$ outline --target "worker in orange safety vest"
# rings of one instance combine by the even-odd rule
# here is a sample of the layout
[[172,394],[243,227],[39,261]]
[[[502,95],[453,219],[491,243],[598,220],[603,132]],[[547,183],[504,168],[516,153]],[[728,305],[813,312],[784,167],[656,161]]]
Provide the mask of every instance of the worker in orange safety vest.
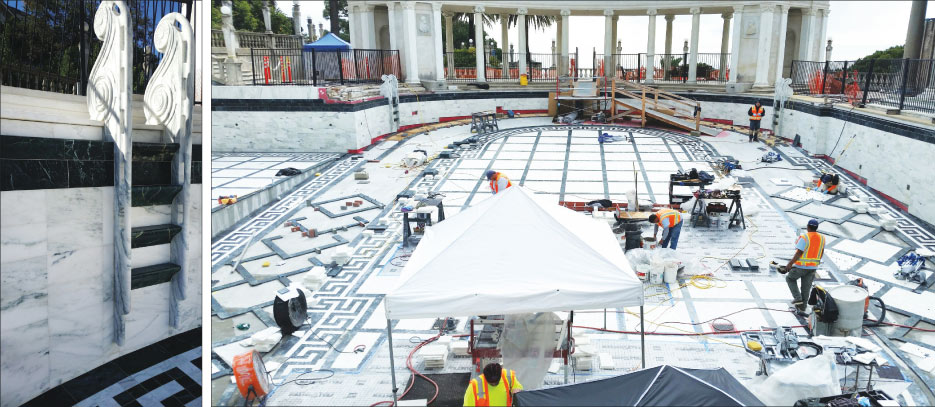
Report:
[[495,194],[504,190],[512,186],[512,185],[508,177],[497,171],[490,170],[486,172],[486,177],[489,181],[490,188],[492,193]]
[[649,216],[649,222],[655,224],[653,238],[655,241],[660,226],[663,230],[663,235],[659,241],[660,247],[665,248],[671,244],[671,249],[676,250],[682,224],[682,220],[681,213],[677,210],[665,208]]
[[762,119],[765,114],[765,108],[761,104],[758,100],[748,111],[748,115],[750,119],[750,127],[749,142],[758,141],[758,136],[760,125]]
[[833,195],[839,192],[838,186],[840,182],[840,177],[835,174],[825,173],[816,181],[817,187],[816,185],[817,190],[825,194],[829,194]]
[[486,365],[478,379],[472,379],[465,393],[463,403],[464,406],[511,406],[513,397],[516,392],[523,390],[522,384],[517,380],[515,371],[502,368],[499,363],[491,363]]
[[[793,298],[792,302],[798,314],[803,316],[807,315],[805,301],[811,289],[811,285],[814,280],[816,271],[822,259],[825,242],[825,238],[817,232],[819,222],[815,219],[810,219],[807,225],[807,232],[798,237],[795,244],[796,252],[785,268],[777,270],[782,274],[786,274],[785,278]],[[796,280],[801,280],[801,286],[797,287]]]

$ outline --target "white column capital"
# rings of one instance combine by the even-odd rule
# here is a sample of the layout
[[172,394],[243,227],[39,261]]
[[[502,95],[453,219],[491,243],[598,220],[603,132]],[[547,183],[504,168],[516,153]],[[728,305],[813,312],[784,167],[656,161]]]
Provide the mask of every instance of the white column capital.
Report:
[[669,14],[664,16],[665,20],[670,23],[674,20],[675,16],[676,15]]
[[522,7],[523,8],[518,8],[516,12],[517,15],[527,15],[528,13],[528,8]]
[[565,16],[570,16],[571,12],[571,10],[569,9],[561,9],[560,11],[560,15]]
[[375,8],[375,5],[369,4],[367,4],[363,6],[363,10],[366,12],[373,12]]
[[474,8],[474,13],[484,13],[485,11],[485,7],[481,5],[476,5]]
[[722,14],[721,15],[722,19],[727,20],[729,20],[733,18],[733,13],[724,13]]
[[[781,14],[786,15],[789,13],[790,7],[787,5],[783,5],[779,4],[781,5],[777,5],[778,10]],[[780,34],[783,35],[785,34]]]
[[769,3],[765,3],[760,5],[760,10],[765,13],[771,13],[775,12],[776,4]]
[[613,16],[615,12],[615,10],[611,9],[604,9],[603,11],[603,15],[606,16]]
[[359,12],[360,6],[355,4],[356,5],[349,5],[349,12]]
[[733,9],[735,14],[743,12],[744,8],[744,5],[740,4],[742,5],[736,5],[732,6]]
[[801,12],[803,16],[812,16],[817,15],[817,11],[819,11],[815,8],[802,8]]
[[415,4],[414,2],[410,1],[405,1],[407,2],[402,2],[401,5],[404,10],[414,10]]
[[819,9],[823,15],[824,17],[828,17],[830,14],[830,9],[828,8],[821,8],[823,9]]
[[699,7],[694,7],[690,8],[690,14],[694,15],[702,13],[701,12],[701,8]]
[[442,4],[437,2],[436,2],[431,3],[431,4],[433,11],[437,12],[441,10],[442,8]]
[[443,13],[442,11],[442,16],[447,19],[450,19],[454,17],[455,13],[453,12],[448,11],[444,11]]
[[647,15],[652,16],[658,15],[657,14],[657,9],[655,8],[651,8],[647,10]]

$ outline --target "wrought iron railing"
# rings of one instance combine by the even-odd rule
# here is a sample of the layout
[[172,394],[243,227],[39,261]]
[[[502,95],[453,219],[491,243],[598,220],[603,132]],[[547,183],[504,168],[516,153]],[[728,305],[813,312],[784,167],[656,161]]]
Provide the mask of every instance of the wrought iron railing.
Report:
[[842,97],[855,106],[875,105],[884,108],[914,111],[925,113],[935,113],[935,59],[875,59],[871,60],[818,62],[812,61],[793,61],[791,73],[792,87],[795,94],[817,96],[824,95]]
[[[3,85],[81,95],[85,94],[88,76],[102,44],[93,33],[93,18],[101,0],[4,0],[0,5],[4,18],[0,31],[0,81]],[[130,22],[134,38],[133,63],[133,92],[139,94],[143,93],[162,56],[153,46],[153,36],[156,26],[163,16],[172,12],[183,12],[190,21],[194,20],[192,0],[126,0],[133,20]]]
[[382,83],[382,75],[392,74],[401,80],[405,79],[401,69],[398,50],[357,49],[342,51],[304,51],[300,48],[290,49],[260,48],[251,48],[251,57],[252,79],[254,85],[313,85],[359,83]]

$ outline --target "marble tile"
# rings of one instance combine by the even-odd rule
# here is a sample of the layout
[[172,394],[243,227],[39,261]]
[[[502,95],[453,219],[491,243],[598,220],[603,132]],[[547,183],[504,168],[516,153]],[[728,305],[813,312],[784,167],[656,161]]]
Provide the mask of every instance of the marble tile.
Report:
[[593,170],[598,171],[602,170],[602,164],[600,160],[596,160],[594,161],[569,161],[568,166],[568,170]]
[[886,305],[916,314],[930,320],[935,319],[935,293],[930,291],[926,291],[916,294],[904,289],[896,287],[892,289],[883,295],[882,299]]
[[529,156],[529,151],[527,150],[525,151],[501,151],[497,158],[499,160],[527,160]]
[[161,244],[152,246],[133,248],[131,253],[132,265],[133,268],[143,267],[166,263],[170,262],[170,244]]
[[541,160],[535,159],[530,165],[530,170],[564,170],[564,161],[550,160]]
[[277,281],[273,281],[262,284],[252,287],[248,284],[243,284],[212,293],[212,297],[223,307],[228,310],[234,310],[253,307],[273,300],[277,290],[283,288],[283,285]]
[[161,340],[167,337],[169,333],[169,309],[170,287],[166,283],[133,290],[130,294],[131,302],[130,313],[125,316],[126,326],[126,342],[122,350],[131,351]]
[[45,197],[46,191],[42,190],[28,190],[26,191],[6,191],[0,192],[0,201],[2,201],[2,205],[0,205],[0,224],[5,228],[13,226],[44,223],[46,222],[46,211],[47,203]]
[[[50,342],[48,331],[48,322],[44,319],[33,323],[20,326],[13,331],[5,329],[0,329],[0,375],[4,376],[0,383],[0,394],[3,406],[17,406],[33,398],[50,387],[50,379],[51,365],[49,348]],[[8,319],[4,315],[3,320]]]
[[4,191],[17,190],[26,190],[68,188],[69,184],[68,162],[61,160],[27,160],[1,159],[0,164],[0,173],[4,174],[0,183],[0,190]]
[[800,208],[796,209],[796,212],[822,219],[840,219],[852,213],[853,211],[830,205],[825,205],[812,202]]
[[571,170],[567,172],[567,181],[592,181],[603,182],[603,173],[599,171],[589,171]]
[[279,163],[269,162],[256,162],[251,161],[242,163],[230,167],[228,168],[235,169],[252,169],[256,170],[269,168],[273,166],[279,166]]
[[47,223],[47,249],[49,253],[56,253],[88,247],[95,247],[100,245],[104,240],[103,222],[99,219],[95,221],[84,222],[52,223]]
[[138,402],[145,407],[157,407],[163,405],[161,401],[172,396],[174,394],[184,389],[177,381],[171,381],[143,395],[136,400]]
[[47,236],[46,223],[40,223],[11,226],[4,225],[0,231],[0,252],[3,252],[2,259],[3,264],[38,257],[45,257],[47,252]]
[[112,249],[110,245],[101,245],[67,252],[54,254],[49,257],[49,307],[53,310],[68,310],[68,312],[52,312],[49,317],[49,330],[53,340],[50,351],[52,359],[52,373],[51,378],[53,386],[84,373],[89,367],[99,365],[105,352],[105,346],[110,340],[111,319],[103,317],[112,310],[112,306],[105,293],[111,290],[104,288],[112,284],[111,257]]
[[862,242],[857,242],[845,239],[836,243],[833,247],[834,249],[857,256],[873,260],[879,263],[884,263],[900,251],[900,247],[873,240],[869,240]]

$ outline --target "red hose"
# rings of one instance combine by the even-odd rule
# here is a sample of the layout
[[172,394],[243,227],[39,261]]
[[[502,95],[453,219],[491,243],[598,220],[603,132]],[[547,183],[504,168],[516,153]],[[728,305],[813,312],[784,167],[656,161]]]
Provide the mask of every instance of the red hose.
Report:
[[[435,388],[435,393],[432,398],[428,400],[426,404],[429,405],[435,401],[440,391],[438,384],[434,381],[416,370],[412,364],[412,356],[422,347],[438,339],[443,334],[443,330],[440,330],[438,334],[422,342],[413,349],[408,356],[406,363],[407,367],[412,373],[411,379],[409,384],[402,394],[397,398],[402,399],[411,390],[415,382],[415,377],[418,376],[432,384]],[[385,400],[369,405],[373,407],[384,404],[392,405],[395,403],[391,400]],[[447,324],[447,317],[442,325],[443,329]],[[456,337],[468,336],[466,335],[452,335]]]

